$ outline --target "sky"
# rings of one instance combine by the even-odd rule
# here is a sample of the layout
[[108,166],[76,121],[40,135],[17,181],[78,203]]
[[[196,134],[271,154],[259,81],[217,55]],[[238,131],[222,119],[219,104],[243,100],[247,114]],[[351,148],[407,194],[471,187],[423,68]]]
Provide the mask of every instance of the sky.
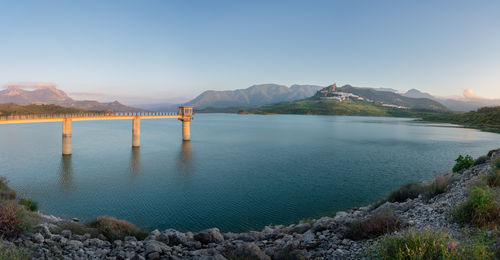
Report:
[[380,87],[407,90],[413,88],[443,96],[460,95],[464,93],[478,97],[500,98],[500,1],[413,1],[405,0],[383,1],[319,1],[231,1],[176,1],[78,0],[10,1],[0,0],[0,87],[15,82],[52,82],[76,99],[89,98],[104,101],[117,99],[128,104],[176,102],[186,101],[206,90],[228,90],[246,88],[254,84],[275,83],[284,85],[301,84],[329,85],[335,82],[339,85],[349,84],[361,87]]

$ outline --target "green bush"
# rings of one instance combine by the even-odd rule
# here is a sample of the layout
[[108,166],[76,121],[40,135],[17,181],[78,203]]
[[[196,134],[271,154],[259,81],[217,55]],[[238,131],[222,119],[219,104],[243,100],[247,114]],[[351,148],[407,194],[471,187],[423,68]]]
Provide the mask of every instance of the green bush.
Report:
[[95,228],[107,238],[111,241],[118,240],[122,240],[126,236],[134,236],[139,239],[143,239],[148,236],[148,232],[140,229],[128,221],[122,220],[107,216],[102,216],[89,223],[89,226]]
[[498,225],[500,222],[500,208],[495,199],[495,195],[488,186],[484,187],[480,187],[474,186],[469,192],[469,196],[466,201],[458,206],[452,213],[457,221],[462,224],[471,224],[477,227],[485,227]]
[[401,223],[401,219],[395,215],[392,210],[388,210],[375,213],[367,219],[363,221],[356,221],[350,224],[346,233],[346,237],[353,240],[358,240],[377,237],[384,234],[393,232],[400,229]]
[[489,246],[491,241],[485,240],[483,236],[478,239],[472,239],[467,243],[461,243],[452,238],[448,233],[437,231],[410,231],[391,236],[387,236],[380,241],[375,247],[373,251],[374,257],[380,259],[389,259],[402,260],[417,259],[421,260],[428,259],[494,259],[494,254]]
[[456,160],[455,159],[456,163],[452,170],[454,171],[452,172],[458,172],[462,170],[470,168],[474,163],[474,159],[469,155],[467,155],[464,157],[461,155],[460,154]]
[[23,205],[24,206],[30,211],[37,211],[38,207],[38,203],[30,199],[22,198],[21,200],[20,198],[19,204]]

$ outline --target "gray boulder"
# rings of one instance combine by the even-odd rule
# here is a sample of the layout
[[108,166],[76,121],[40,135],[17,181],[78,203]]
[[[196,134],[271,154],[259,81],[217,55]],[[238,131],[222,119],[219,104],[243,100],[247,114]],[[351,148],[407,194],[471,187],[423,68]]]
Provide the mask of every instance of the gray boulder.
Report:
[[224,236],[219,232],[221,231],[217,228],[210,228],[212,229],[208,229],[201,231],[195,235],[194,234],[194,239],[204,244],[215,243],[220,243],[224,241]]

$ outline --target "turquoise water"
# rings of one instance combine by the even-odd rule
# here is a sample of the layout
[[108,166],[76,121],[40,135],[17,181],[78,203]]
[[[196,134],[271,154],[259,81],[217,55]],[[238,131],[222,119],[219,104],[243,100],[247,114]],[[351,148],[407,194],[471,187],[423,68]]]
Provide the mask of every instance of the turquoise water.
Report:
[[131,120],[73,122],[73,155],[69,158],[61,156],[61,123],[0,125],[0,174],[7,177],[18,192],[37,201],[42,212],[61,216],[88,219],[101,215],[109,215],[128,220],[146,228],[190,230],[194,231],[215,226],[225,231],[241,231],[260,228],[269,224],[289,224],[305,218],[332,214],[336,211],[367,204],[404,183],[426,179],[451,168],[458,154],[483,155],[490,149],[500,147],[500,135],[442,125],[415,123],[408,119],[357,117],[280,115],[270,116],[222,114],[197,114],[191,125],[192,142],[186,143],[181,142],[181,122],[171,119],[141,120],[141,149],[131,149]]

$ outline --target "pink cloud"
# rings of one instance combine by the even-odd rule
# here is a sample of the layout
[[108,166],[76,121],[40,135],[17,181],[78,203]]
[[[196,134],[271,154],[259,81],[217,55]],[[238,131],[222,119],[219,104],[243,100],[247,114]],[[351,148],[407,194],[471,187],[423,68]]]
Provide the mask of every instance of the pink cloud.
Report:
[[465,97],[467,99],[486,99],[486,98],[479,96],[474,93],[472,89],[463,89],[463,97]]
[[56,84],[51,82],[10,82],[5,84],[6,87],[17,87],[30,89],[43,88],[55,88],[56,86]]

